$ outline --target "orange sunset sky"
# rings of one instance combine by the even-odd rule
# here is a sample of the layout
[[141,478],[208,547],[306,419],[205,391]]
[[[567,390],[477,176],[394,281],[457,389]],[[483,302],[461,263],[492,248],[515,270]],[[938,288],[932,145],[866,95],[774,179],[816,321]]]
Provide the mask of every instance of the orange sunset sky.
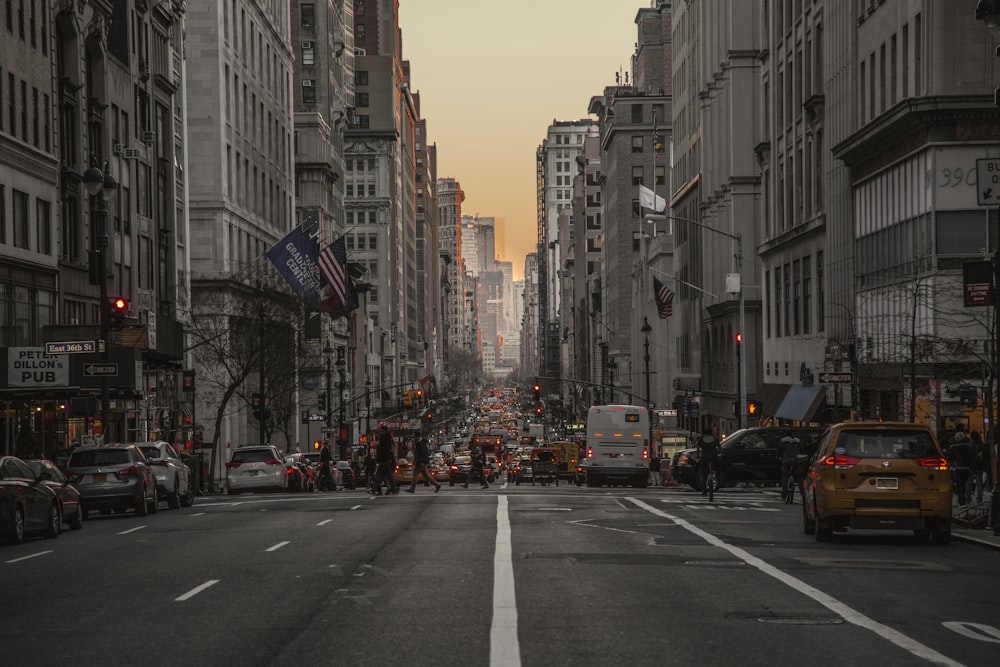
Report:
[[639,8],[651,6],[647,0],[399,0],[404,59],[411,61],[412,88],[421,94],[421,114],[428,122],[428,143],[438,145],[438,176],[458,179],[466,196],[462,213],[504,220],[506,248],[496,247],[501,259],[512,262],[515,279],[523,279],[525,256],[535,250],[537,231],[535,179],[535,153],[552,121],[586,119],[589,99],[615,83],[615,72],[627,72],[636,39],[635,17]]

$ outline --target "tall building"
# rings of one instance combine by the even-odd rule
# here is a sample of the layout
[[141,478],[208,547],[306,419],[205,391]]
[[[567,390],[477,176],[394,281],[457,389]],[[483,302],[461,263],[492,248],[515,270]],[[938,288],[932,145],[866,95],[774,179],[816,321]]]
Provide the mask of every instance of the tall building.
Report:
[[[272,3],[224,2],[189,4],[187,16],[188,55],[188,87],[187,93],[189,190],[191,225],[192,309],[196,335],[208,341],[216,328],[234,337],[256,328],[281,333],[281,339],[291,349],[299,306],[288,299],[286,287],[272,270],[264,253],[296,224],[294,197],[293,122],[295,57],[291,41],[291,12],[288,4]],[[217,415],[203,437],[225,443],[265,441],[265,420],[253,416],[254,406],[248,398]],[[266,371],[247,375],[247,390],[257,393],[263,409],[275,410],[274,418],[287,422],[298,415],[290,388],[296,385],[293,371],[276,384]],[[220,359],[197,363],[199,415],[216,413],[227,388],[224,379],[210,383]],[[266,365],[274,374],[284,370],[274,358]]]
[[[674,3],[671,18],[673,49],[672,77],[674,154],[669,205],[674,231],[674,259],[678,282],[675,303],[683,330],[677,337],[679,406],[682,402],[693,429],[712,427],[725,434],[745,424],[746,396],[754,396],[759,378],[761,341],[758,263],[755,258],[762,221],[760,175],[755,156],[764,148],[759,140],[761,36],[758,2],[719,2],[715,3]],[[693,392],[697,406],[685,399]]]
[[461,350],[465,347],[464,334],[464,297],[466,289],[465,270],[465,262],[463,254],[461,205],[465,197],[459,182],[451,178],[440,178],[437,182],[439,217],[439,251],[443,264],[441,273],[442,293],[442,301],[444,305],[444,348],[445,366],[449,367],[449,352]]
[[[182,106],[183,5],[126,1],[74,4],[9,2],[0,18],[0,97],[5,102],[0,117],[0,343],[7,358],[21,359],[25,369],[52,367],[52,372],[32,372],[1,381],[0,452],[53,455],[57,446],[94,439],[135,440],[157,437],[181,441],[191,438],[190,405],[181,388],[187,294],[187,216],[185,208],[185,137]],[[104,341],[106,353],[44,356],[44,343],[58,341]],[[110,328],[109,296],[124,298],[123,329]],[[83,364],[97,361],[116,370],[114,376],[92,377],[83,373]]]

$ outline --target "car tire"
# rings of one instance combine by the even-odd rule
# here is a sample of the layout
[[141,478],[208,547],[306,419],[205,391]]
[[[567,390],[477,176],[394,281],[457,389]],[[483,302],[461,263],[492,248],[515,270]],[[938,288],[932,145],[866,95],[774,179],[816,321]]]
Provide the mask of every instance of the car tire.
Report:
[[933,530],[931,533],[931,540],[932,544],[944,546],[949,544],[951,540],[951,525],[946,522],[941,530]]
[[134,502],[135,515],[144,517],[148,515],[149,511],[149,503],[144,490],[141,497]]
[[169,509],[178,509],[181,505],[179,489],[179,483],[175,478],[173,490],[167,494],[166,498]]
[[814,520],[810,520],[807,513],[805,503],[803,503],[803,530],[806,535],[815,535],[816,529],[816,523]]
[[9,531],[7,535],[7,539],[10,543],[17,544],[23,544],[25,535],[25,517],[23,508],[19,505],[14,508],[12,515],[12,519]]
[[76,513],[70,518],[66,520],[69,527],[73,530],[77,530],[82,529],[83,525],[82,523],[84,518],[84,511],[82,507],[78,505]]
[[193,505],[195,493],[192,485],[189,480],[188,485],[187,493],[180,497],[180,505],[183,507],[189,507]]
[[61,532],[63,519],[61,511],[58,505],[54,502],[49,506],[48,517],[48,524],[44,536],[47,538],[57,538]]

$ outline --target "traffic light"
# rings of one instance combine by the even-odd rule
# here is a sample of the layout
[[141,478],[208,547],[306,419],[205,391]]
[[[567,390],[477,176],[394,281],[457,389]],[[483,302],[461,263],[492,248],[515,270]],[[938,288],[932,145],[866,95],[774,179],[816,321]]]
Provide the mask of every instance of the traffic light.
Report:
[[120,329],[124,327],[131,309],[130,301],[122,297],[113,297],[108,300],[107,306],[108,310],[108,321],[111,327],[115,329]]
[[738,348],[742,343],[743,341],[743,336],[741,332],[737,332],[735,335],[735,342]]
[[544,412],[543,404],[539,403],[535,406],[534,411],[536,415],[542,415]]
[[752,400],[747,402],[747,415],[752,416],[756,416],[760,409],[760,404],[756,401]]
[[313,446],[314,450],[319,450],[321,447],[321,441],[317,440],[313,442]]
[[416,402],[422,404],[423,402],[423,392],[421,389],[417,389],[416,392]]
[[423,414],[423,420],[425,424],[434,424],[435,415],[432,411],[428,410]]
[[410,408],[408,407],[413,407],[413,401],[414,395],[413,397],[414,391],[406,391],[404,394],[404,406]]
[[534,396],[534,399],[536,402],[541,400],[541,387],[539,383],[535,382],[532,387]]

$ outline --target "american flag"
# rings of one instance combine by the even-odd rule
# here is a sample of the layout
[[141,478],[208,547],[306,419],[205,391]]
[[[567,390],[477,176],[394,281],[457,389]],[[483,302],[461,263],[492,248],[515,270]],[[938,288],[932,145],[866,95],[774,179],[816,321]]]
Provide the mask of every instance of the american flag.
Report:
[[348,283],[346,249],[345,237],[341,236],[319,254],[319,264],[321,272],[332,290],[337,306],[346,305],[348,295]]
[[672,315],[672,305],[674,293],[668,288],[658,279],[654,275],[653,279],[654,295],[659,316],[662,320]]

